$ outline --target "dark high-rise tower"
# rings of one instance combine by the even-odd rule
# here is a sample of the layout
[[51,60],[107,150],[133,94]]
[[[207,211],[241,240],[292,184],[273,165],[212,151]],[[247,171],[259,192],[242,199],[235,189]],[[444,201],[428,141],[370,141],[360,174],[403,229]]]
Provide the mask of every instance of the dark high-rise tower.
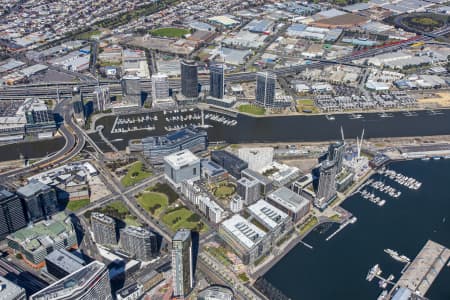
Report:
[[276,78],[276,74],[269,72],[258,72],[256,76],[256,103],[262,106],[266,107],[270,107],[274,105],[275,96]]
[[222,64],[212,64],[210,67],[210,96],[215,98],[222,99],[224,96],[224,65]]
[[195,61],[189,60],[181,60],[181,92],[184,97],[189,98],[195,98],[199,96],[198,87],[198,74],[197,65]]
[[345,150],[345,144],[343,141],[340,141],[330,144],[328,151],[328,160],[330,161],[334,161],[336,165],[336,172],[339,173],[342,169],[343,158]]
[[4,187],[0,186],[0,239],[4,238],[9,234],[14,232],[26,226],[26,221],[24,209],[22,205],[21,200],[14,194],[6,190]]
[[191,231],[187,229],[181,229],[177,231],[172,240],[172,261],[173,289],[173,293],[175,297],[183,297],[187,295],[192,289],[194,285],[193,270],[193,261],[192,246]]
[[322,209],[325,208],[330,201],[335,198],[336,194],[336,164],[334,161],[326,160],[322,164],[320,168],[319,184],[317,189],[316,198],[314,202],[315,206],[316,206]]

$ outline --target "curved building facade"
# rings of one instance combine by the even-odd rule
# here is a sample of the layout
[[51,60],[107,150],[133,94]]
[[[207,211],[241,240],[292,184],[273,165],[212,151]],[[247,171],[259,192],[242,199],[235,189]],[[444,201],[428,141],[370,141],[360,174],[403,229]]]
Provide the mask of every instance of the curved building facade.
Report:
[[198,97],[199,93],[198,88],[198,74],[197,65],[195,61],[189,60],[181,60],[181,92],[184,97],[189,98],[194,98]]

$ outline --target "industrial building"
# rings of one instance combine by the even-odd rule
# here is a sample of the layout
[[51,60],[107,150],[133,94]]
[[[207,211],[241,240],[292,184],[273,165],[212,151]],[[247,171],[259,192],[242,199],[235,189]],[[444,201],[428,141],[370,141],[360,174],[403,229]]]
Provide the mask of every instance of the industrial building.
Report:
[[140,227],[132,226],[128,226],[120,230],[120,244],[122,249],[137,259],[144,261],[149,261],[156,255],[157,251],[157,242],[156,235],[147,229]]
[[266,199],[268,203],[272,204],[274,206],[287,214],[291,217],[293,222],[295,223],[305,216],[310,210],[310,201],[303,197],[297,194],[291,190],[283,186],[269,194]]
[[175,234],[172,240],[172,250],[171,254],[172,258],[172,269],[173,291],[173,296],[182,298],[189,294],[194,286],[194,271],[192,246],[191,231],[187,229],[180,229]]
[[255,225],[241,216],[237,214],[222,222],[219,228],[219,235],[236,253],[241,259],[244,264],[252,264],[256,260],[270,251],[270,238],[265,232]]
[[182,181],[189,179],[197,180],[200,179],[200,159],[196,156],[189,150],[183,150],[164,157],[164,165],[165,177],[174,187],[178,188]]
[[19,188],[16,192],[19,197],[25,205],[28,218],[28,221],[33,222],[39,221],[46,218],[50,216],[58,211],[58,203],[56,194],[55,190],[51,187],[37,180],[31,180],[28,184],[24,186]]
[[113,245],[117,244],[117,234],[116,221],[112,218],[106,215],[101,213],[93,212],[91,215],[91,226],[95,241],[99,244],[106,245]]
[[108,270],[104,264],[94,260],[93,262],[73,273],[54,283],[34,294],[28,299],[33,300],[60,300],[93,299],[112,300],[110,281],[109,277]]
[[229,152],[223,150],[211,151],[211,160],[227,170],[230,175],[237,179],[241,178],[241,173],[243,170],[248,168],[248,164],[244,161],[235,155]]
[[2,276],[0,276],[0,299],[9,300],[26,300],[26,293],[25,289],[17,285],[11,281]]
[[194,153],[207,150],[208,140],[206,131],[198,128],[188,127],[171,133],[164,136],[154,136],[145,138],[140,141],[134,140],[130,141],[129,145],[130,151],[142,151],[152,164],[161,164],[165,161],[162,159],[166,156],[181,150],[187,149]]
[[45,261],[47,272],[56,278],[60,279],[75,272],[80,269],[85,265],[85,261],[82,259],[63,248],[54,251],[49,254],[45,257]]
[[76,233],[70,218],[64,213],[62,212],[57,214],[53,215],[52,219],[41,221],[33,225],[19,230],[7,236],[8,247],[16,253],[21,253],[25,262],[36,268],[42,268],[45,264],[45,258],[49,253],[58,249],[63,249],[77,248],[78,246]]
[[4,187],[0,186],[0,240],[3,240],[8,234],[13,233],[26,226],[27,224],[25,212],[24,208],[21,201],[18,196],[8,191]]

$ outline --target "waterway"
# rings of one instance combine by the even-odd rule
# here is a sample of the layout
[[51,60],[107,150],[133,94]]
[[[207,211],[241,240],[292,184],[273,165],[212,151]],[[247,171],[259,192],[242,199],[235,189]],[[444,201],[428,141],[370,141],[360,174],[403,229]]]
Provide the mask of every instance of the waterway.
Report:
[[[305,115],[262,117],[255,117],[239,114],[237,118],[238,124],[234,126],[227,126],[207,119],[206,124],[214,126],[207,129],[210,141],[225,141],[229,143],[274,142],[303,142],[328,141],[340,138],[340,128],[342,125],[346,138],[360,136],[364,128],[366,138],[450,135],[450,110],[441,110],[436,112],[426,111],[420,111],[414,112],[414,116],[408,116],[404,112],[390,113],[390,117],[382,117],[377,113],[361,114],[362,118],[355,118],[350,114],[340,114],[334,115],[335,120],[329,120],[323,115]],[[122,133],[111,133],[116,116],[108,116],[101,118],[97,121],[97,125],[104,125],[103,134],[120,150],[124,150],[130,139],[136,139],[151,136],[166,134],[165,126],[174,126],[176,123],[166,121],[162,111],[149,114],[158,116],[158,121],[150,123],[155,126],[155,130],[139,130]],[[30,147],[28,142],[20,143],[20,146],[0,146],[0,161],[4,161],[19,158],[20,153],[33,158],[57,151],[64,145],[54,139],[34,144]],[[111,151],[107,144],[94,132],[91,136],[101,149],[105,151]],[[121,118],[144,116],[148,114],[141,114],[132,116],[124,116]],[[199,120],[190,122],[198,124]]]
[[[346,137],[353,137],[360,136],[364,128],[366,138],[395,137],[445,135],[450,134],[450,110],[442,110],[435,113],[428,111],[416,111],[414,116],[407,116],[404,112],[390,113],[390,117],[382,117],[376,113],[361,114],[362,118],[355,118],[350,114],[342,114],[334,115],[335,120],[329,120],[323,115],[306,115],[263,117],[255,117],[239,114],[237,118],[238,126],[227,126],[207,120],[205,124],[214,125],[207,130],[210,141],[226,141],[230,143],[271,142],[282,142],[323,141],[334,140],[340,137],[340,127],[343,127]],[[128,139],[134,139],[148,136],[165,134],[164,126],[173,125],[166,122],[162,113],[157,113],[158,121],[153,125],[157,128],[153,131],[141,130],[124,133],[110,133],[115,119],[114,116],[103,117],[97,121],[97,125],[105,126],[104,135],[111,140],[119,140],[113,144],[120,149],[125,149]]]
[[[330,240],[325,242],[326,237],[336,229],[335,225],[324,233],[317,229],[305,238],[305,242],[314,246],[313,250],[299,244],[268,272],[264,275],[267,280],[293,300],[301,299],[316,300],[345,300],[376,299],[382,290],[378,286],[378,279],[368,283],[365,278],[370,267],[378,263],[383,271],[384,278],[393,273],[397,280],[404,265],[394,260],[382,250],[389,248],[414,259],[429,238],[450,248],[450,188],[449,184],[450,160],[426,161],[416,160],[391,163],[390,168],[423,182],[422,188],[417,191],[411,190],[399,185],[385,177],[385,182],[403,192],[399,198],[383,197],[388,202],[381,208],[356,194],[346,200],[342,206],[354,214],[359,219],[355,224],[351,224]],[[426,295],[432,300],[450,300],[450,267],[445,267]]]

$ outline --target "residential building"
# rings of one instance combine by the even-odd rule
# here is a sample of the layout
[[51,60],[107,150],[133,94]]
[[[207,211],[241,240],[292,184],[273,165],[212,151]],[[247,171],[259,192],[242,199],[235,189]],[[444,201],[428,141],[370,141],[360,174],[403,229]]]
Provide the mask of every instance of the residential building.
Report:
[[182,181],[189,179],[197,180],[200,179],[200,159],[196,156],[189,150],[183,150],[164,157],[164,163],[165,177],[174,187],[178,188]]
[[274,206],[287,214],[291,217],[293,222],[295,223],[307,214],[310,210],[310,201],[300,195],[297,194],[291,190],[283,186],[269,194],[266,199],[268,203],[272,204]]
[[28,184],[16,190],[17,194],[21,199],[25,205],[28,218],[28,221],[33,222],[39,221],[46,218],[50,216],[58,211],[58,203],[55,190],[51,187],[37,180],[31,180]]
[[169,92],[169,84],[168,77],[166,74],[158,73],[153,75],[152,76],[152,99],[153,101],[157,100],[166,99],[170,97]]
[[224,64],[216,63],[217,64],[212,64],[210,67],[210,93],[209,95],[214,98],[221,99],[223,99],[225,90],[224,91],[225,86],[224,75]]
[[212,285],[198,293],[197,300],[234,300],[234,294],[232,289],[224,286],[214,285]]
[[93,299],[112,300],[110,281],[108,270],[104,264],[98,261],[93,261],[93,262],[73,273],[65,277],[34,294],[28,299],[33,300],[89,300]]
[[292,220],[288,214],[275,207],[264,200],[259,200],[259,201],[251,205],[247,208],[248,213],[268,230],[272,236],[272,241],[277,241],[284,237],[284,235],[291,231],[292,227]]
[[93,212],[91,215],[91,226],[95,241],[99,244],[108,245],[113,245],[117,244],[117,234],[116,221],[112,218],[106,215],[101,213]]
[[253,179],[249,179],[244,177],[241,177],[237,182],[237,194],[241,196],[244,201],[245,205],[249,205],[255,202],[261,198],[260,190],[260,186],[258,181]]
[[25,228],[23,228],[7,236],[8,247],[16,253],[21,253],[25,262],[36,268],[42,268],[45,264],[45,258],[49,253],[58,249],[69,249],[78,247],[76,232],[70,218],[63,212],[53,215],[52,220],[44,220]]
[[24,208],[20,199],[14,194],[5,189],[4,187],[0,186],[0,240],[3,240],[8,234],[13,233],[26,226],[26,217]]
[[58,279],[60,279],[66,276],[75,272],[80,269],[85,265],[85,261],[82,259],[63,248],[54,251],[49,254],[45,257],[45,261],[47,272]]
[[248,168],[248,164],[235,155],[229,152],[223,150],[211,151],[211,160],[227,170],[230,175],[237,179],[241,178],[241,173],[244,169]]
[[156,235],[147,229],[140,227],[132,226],[128,226],[120,230],[120,243],[123,250],[130,254],[137,259],[145,261],[149,261],[156,255],[157,251],[157,242]]
[[181,60],[181,94],[186,98],[197,98],[199,94],[198,81],[198,75],[197,64],[195,61],[187,60]]
[[173,292],[174,297],[184,297],[189,294],[194,286],[193,254],[192,249],[191,231],[187,229],[180,229],[175,234],[172,240],[172,270]]
[[2,276],[0,276],[0,299],[7,300],[26,300],[26,293],[25,289],[19,286]]
[[182,194],[200,210],[211,222],[218,223],[224,218],[225,213],[223,209],[214,201],[209,197],[207,193],[203,191],[199,185],[193,180],[189,179],[182,182],[181,185],[181,190]]
[[256,76],[256,93],[255,91],[256,99],[256,103],[264,107],[270,107],[274,105],[275,98],[276,78],[276,74],[269,72],[258,72]]
[[314,205],[323,210],[336,196],[336,173],[337,169],[336,164],[334,161],[325,160],[327,161],[322,162],[320,169],[319,183],[317,189],[316,198],[314,202]]
[[342,170],[344,153],[345,151],[345,145],[344,141],[338,141],[338,142],[330,144],[328,151],[328,160],[331,161],[335,162],[336,166],[336,173],[338,173]]
[[244,201],[240,195],[236,194],[234,195],[233,195],[230,201],[230,210],[234,213],[238,213],[242,210],[244,205]]
[[140,78],[136,76],[127,75],[122,78],[121,82],[123,94],[123,100],[121,101],[129,105],[136,106],[141,106],[142,104],[141,87],[140,82]]
[[143,285],[137,282],[135,282],[121,289],[116,292],[116,299],[119,300],[138,300],[142,296],[144,292],[144,288]]
[[241,259],[244,264],[251,264],[256,260],[270,251],[270,237],[260,228],[241,216],[237,214],[222,222],[219,228],[219,235],[236,253]]
[[144,138],[139,142],[135,140],[130,141],[129,148],[130,146],[130,151],[142,151],[152,164],[162,164],[164,157],[171,154],[188,148],[191,152],[195,153],[207,150],[208,143],[207,132],[201,129],[192,127],[188,127],[177,131],[169,133],[164,136],[155,136]]

